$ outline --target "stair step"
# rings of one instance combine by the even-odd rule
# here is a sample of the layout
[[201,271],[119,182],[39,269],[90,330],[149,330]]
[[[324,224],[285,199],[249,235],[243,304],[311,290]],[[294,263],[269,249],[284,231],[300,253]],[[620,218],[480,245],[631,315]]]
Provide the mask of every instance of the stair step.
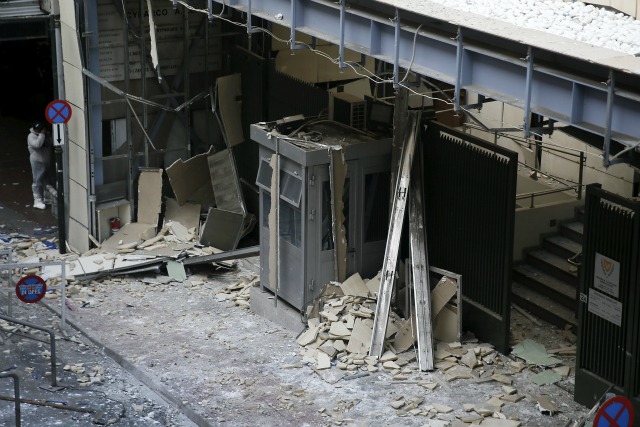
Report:
[[526,262],[551,275],[574,286],[578,286],[577,270],[575,266],[571,264],[564,258],[543,249],[538,249],[527,252]]
[[548,297],[571,310],[577,310],[576,291],[576,287],[570,284],[544,272],[533,266],[526,264],[518,264],[513,267],[513,280],[526,286],[532,290]]
[[561,225],[561,232],[564,236],[576,241],[576,242],[583,243],[584,223],[577,221],[575,222],[571,222]]
[[554,253],[559,256],[566,259],[571,257],[581,252],[582,250],[582,244],[570,238],[566,237],[562,235],[554,235],[544,239],[543,243],[543,247],[547,250]]
[[552,299],[533,291],[526,286],[516,282],[512,282],[512,302],[524,309],[530,312],[536,316],[562,329],[568,324],[575,330],[577,324],[577,320],[575,316],[575,311],[567,308]]

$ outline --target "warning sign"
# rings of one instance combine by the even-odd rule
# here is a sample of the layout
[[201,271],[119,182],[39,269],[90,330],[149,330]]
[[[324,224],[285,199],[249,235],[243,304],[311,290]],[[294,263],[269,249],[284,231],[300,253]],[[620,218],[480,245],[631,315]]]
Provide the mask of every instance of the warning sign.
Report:
[[622,317],[622,303],[592,288],[589,289],[588,311],[605,319],[621,327]]
[[615,298],[619,298],[620,267],[620,263],[614,260],[604,256],[596,252],[595,256],[594,277],[594,287],[599,290],[608,294]]

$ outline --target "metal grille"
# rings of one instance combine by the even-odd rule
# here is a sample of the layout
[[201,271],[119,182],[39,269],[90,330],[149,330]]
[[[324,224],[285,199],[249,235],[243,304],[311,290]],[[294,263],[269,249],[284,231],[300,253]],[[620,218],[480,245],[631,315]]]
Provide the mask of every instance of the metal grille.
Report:
[[[632,400],[637,411],[640,401],[636,398],[640,389],[638,346],[639,321],[637,311],[640,295],[637,290],[638,270],[640,203],[606,192],[596,184],[587,187],[585,211],[585,222],[580,291],[578,353],[576,363],[576,383],[575,400],[586,405],[593,405],[611,385],[616,393],[624,394]],[[617,269],[618,280],[612,279],[613,286],[609,289],[598,284],[602,274],[597,260],[614,260],[613,269]],[[605,310],[597,301],[603,299],[609,302]]]
[[301,81],[276,71],[273,68],[269,70],[269,120],[277,120],[289,116],[298,114],[302,114],[306,117],[315,117],[323,112],[326,114],[329,100],[329,96],[327,91],[316,87],[312,84]]
[[495,345],[500,351],[508,352],[512,252],[514,227],[517,154],[465,134],[431,123],[423,135],[426,213],[425,219],[428,236],[428,255],[431,265],[463,275],[463,329],[474,331],[479,338]]

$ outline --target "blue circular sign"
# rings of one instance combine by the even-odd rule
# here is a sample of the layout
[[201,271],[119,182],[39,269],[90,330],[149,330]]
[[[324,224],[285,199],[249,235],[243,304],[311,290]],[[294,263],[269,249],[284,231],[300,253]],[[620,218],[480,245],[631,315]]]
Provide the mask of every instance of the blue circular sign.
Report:
[[594,427],[628,427],[633,426],[634,413],[632,404],[626,397],[620,396],[614,396],[606,401],[600,408],[596,414],[593,424]]
[[63,100],[55,100],[50,102],[47,106],[45,110],[45,116],[47,120],[50,124],[58,124],[67,123],[71,117],[72,113],[71,105],[67,102]]
[[44,296],[46,292],[46,282],[40,277],[36,275],[28,275],[21,278],[16,285],[16,295],[22,302],[29,303],[34,303],[40,301]]

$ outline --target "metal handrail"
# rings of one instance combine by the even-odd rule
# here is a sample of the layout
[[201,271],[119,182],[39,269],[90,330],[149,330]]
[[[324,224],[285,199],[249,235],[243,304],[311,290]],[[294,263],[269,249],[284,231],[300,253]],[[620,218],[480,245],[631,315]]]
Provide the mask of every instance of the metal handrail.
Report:
[[15,373],[4,372],[0,372],[0,378],[7,378],[11,377],[13,379],[14,389],[15,414],[15,427],[21,427],[21,416],[20,399],[19,378],[17,374]]
[[[529,198],[531,199],[530,208],[534,208],[534,200],[535,196],[539,196],[544,195],[553,194],[569,190],[576,190],[580,192],[581,184],[571,186],[567,186],[555,189],[541,190],[536,192],[524,193],[516,195],[516,200],[524,199]],[[579,194],[578,200],[582,196]]]
[[[56,362],[56,356],[55,335],[53,329],[47,328],[27,322],[21,321],[17,319],[7,316],[0,314],[0,319],[13,323],[25,326],[48,333],[50,338],[51,367],[52,387],[57,387]],[[36,338],[28,337],[34,339]],[[29,337],[24,335],[22,336]]]
[[[564,149],[552,146],[548,146],[544,148],[548,151],[553,151],[571,156],[580,157],[578,162],[579,168],[578,182],[575,186],[551,192],[558,192],[577,188],[577,199],[581,201],[583,190],[583,177],[585,160],[586,160],[584,151],[579,151],[579,153],[574,153],[578,150]],[[497,144],[497,138],[501,137],[509,139],[518,145],[524,148],[531,143],[514,135],[510,135],[506,133],[481,127],[474,123],[467,122],[464,127],[466,127],[494,134],[496,140],[495,144]],[[532,197],[531,208],[534,208],[533,199],[534,195],[549,194],[551,193],[536,192],[538,193],[528,193],[523,197],[516,196],[517,199],[521,198]],[[540,170],[526,166],[534,171],[542,173]]]

